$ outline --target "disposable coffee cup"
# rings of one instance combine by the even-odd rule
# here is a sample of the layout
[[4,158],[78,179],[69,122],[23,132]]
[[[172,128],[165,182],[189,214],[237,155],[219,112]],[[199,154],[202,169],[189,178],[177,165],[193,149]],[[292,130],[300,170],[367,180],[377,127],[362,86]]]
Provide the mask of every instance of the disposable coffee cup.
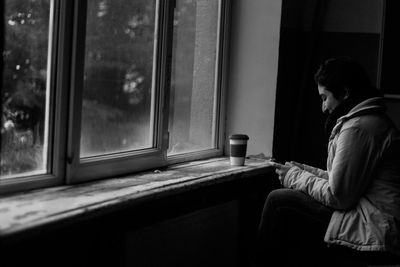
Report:
[[247,135],[243,134],[234,134],[229,137],[230,147],[230,164],[234,166],[243,166],[245,162],[246,153],[247,147],[247,143],[249,138]]

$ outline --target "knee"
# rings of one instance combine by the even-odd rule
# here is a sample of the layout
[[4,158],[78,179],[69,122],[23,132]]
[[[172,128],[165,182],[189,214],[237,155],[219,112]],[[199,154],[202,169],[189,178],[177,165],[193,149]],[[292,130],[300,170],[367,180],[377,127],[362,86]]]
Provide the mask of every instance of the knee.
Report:
[[296,190],[284,188],[280,189],[278,189],[271,191],[268,195],[264,204],[264,213],[272,210],[276,212],[282,208],[289,208],[298,207],[304,205],[304,201],[308,201],[308,196],[307,196],[302,192]]
[[265,204],[269,203],[272,204],[276,204],[284,202],[286,202],[287,199],[291,199],[293,196],[297,194],[297,191],[290,189],[284,188],[280,188],[282,189],[276,189],[270,192],[267,197],[266,202]]
[[274,217],[277,215],[277,211],[280,207],[285,206],[286,206],[288,202],[288,198],[292,198],[291,195],[293,194],[294,190],[288,189],[276,189],[272,191],[271,191],[266,198],[263,209],[262,214],[262,220],[269,217],[269,218]]

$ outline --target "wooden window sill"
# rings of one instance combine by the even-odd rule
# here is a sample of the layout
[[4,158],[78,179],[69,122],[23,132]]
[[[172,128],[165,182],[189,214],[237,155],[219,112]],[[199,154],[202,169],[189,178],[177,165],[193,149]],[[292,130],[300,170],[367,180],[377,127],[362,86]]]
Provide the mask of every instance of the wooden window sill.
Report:
[[69,185],[42,189],[0,197],[0,238],[42,227],[52,223],[60,224],[71,219],[85,218],[95,214],[100,214],[135,205],[151,200],[157,199],[215,184],[248,178],[273,172],[268,160],[262,159],[246,159],[246,166],[231,166],[228,157],[220,157],[206,160],[196,161],[188,163],[172,165],[164,169],[149,171],[127,176],[74,185]]

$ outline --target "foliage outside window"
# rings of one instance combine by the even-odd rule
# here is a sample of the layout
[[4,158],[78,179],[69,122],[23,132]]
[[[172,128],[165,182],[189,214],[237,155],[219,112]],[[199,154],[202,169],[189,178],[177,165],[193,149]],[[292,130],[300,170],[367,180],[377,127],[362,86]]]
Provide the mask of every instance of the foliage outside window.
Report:
[[51,35],[51,1],[47,0],[28,1],[24,0],[7,0],[4,4],[4,37],[1,97],[2,114],[1,119],[1,149],[0,174],[1,180],[17,176],[43,173],[47,172],[47,163],[48,123],[47,116],[49,104],[46,96],[50,94],[48,86],[49,70],[49,59]]
[[85,62],[81,133],[81,143],[80,156],[85,157],[148,148],[153,146],[152,139],[152,117],[151,119],[153,92],[153,62],[156,1],[139,1],[123,0],[117,1],[89,0],[87,10]]

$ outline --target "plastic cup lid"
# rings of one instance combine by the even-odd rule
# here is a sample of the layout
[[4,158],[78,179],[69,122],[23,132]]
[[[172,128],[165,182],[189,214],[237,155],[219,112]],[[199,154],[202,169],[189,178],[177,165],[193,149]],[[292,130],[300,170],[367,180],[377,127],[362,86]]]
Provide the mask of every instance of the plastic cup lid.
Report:
[[238,140],[247,140],[250,138],[245,134],[234,134],[230,136],[229,139]]

